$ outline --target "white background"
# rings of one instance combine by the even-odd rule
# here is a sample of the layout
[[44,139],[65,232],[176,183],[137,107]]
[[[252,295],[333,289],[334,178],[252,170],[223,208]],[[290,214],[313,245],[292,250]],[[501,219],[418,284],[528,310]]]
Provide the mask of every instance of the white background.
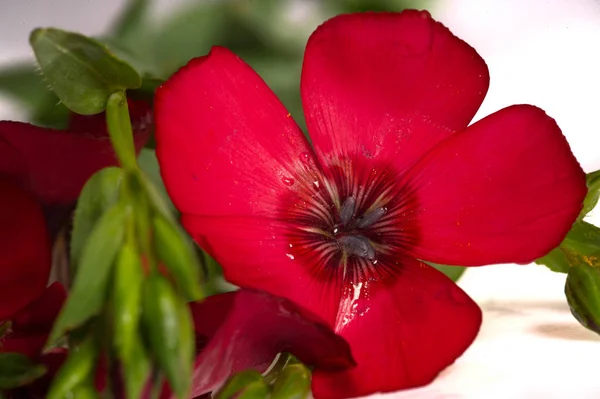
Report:
[[[469,270],[459,284],[484,308],[484,323],[477,341],[454,366],[448,369],[429,387],[401,393],[373,396],[383,398],[462,399],[518,399],[575,399],[600,398],[600,339],[577,324],[570,314],[563,295],[564,275],[552,273],[539,266],[500,265]],[[516,103],[530,103],[541,107],[557,120],[584,169],[589,172],[600,168],[600,2],[591,0],[435,0],[432,14],[478,50],[488,64],[491,75],[490,91],[476,120],[504,106]],[[0,65],[31,56],[27,41],[29,33],[36,26],[54,26],[91,35],[102,33],[123,4],[124,0],[0,0]],[[0,98],[0,119],[20,120],[23,116],[15,106],[5,99]],[[156,16],[166,12],[184,0],[159,0],[155,10]],[[591,221],[600,221],[599,210]]]

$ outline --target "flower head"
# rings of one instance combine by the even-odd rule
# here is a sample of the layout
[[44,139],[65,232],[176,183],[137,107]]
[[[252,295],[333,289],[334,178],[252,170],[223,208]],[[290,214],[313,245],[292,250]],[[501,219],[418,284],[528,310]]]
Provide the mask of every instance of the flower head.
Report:
[[301,304],[324,318],[350,345],[358,367],[343,372],[314,372],[313,391],[316,398],[357,396],[379,391],[390,391],[426,384],[464,352],[476,336],[482,319],[480,309],[457,285],[421,261],[470,266],[498,263],[529,263],[559,244],[579,213],[586,190],[584,174],[555,121],[533,105],[509,106],[468,127],[488,91],[488,68],[477,52],[425,12],[409,11],[401,13],[369,13],[338,16],[324,23],[310,38],[306,48],[301,79],[302,100],[313,149],[278,99],[248,65],[225,48],[214,47],[209,55],[191,61],[158,90],[155,103],[157,153],[167,190],[182,214],[182,222],[196,241],[223,265],[226,279],[238,285],[264,290]]

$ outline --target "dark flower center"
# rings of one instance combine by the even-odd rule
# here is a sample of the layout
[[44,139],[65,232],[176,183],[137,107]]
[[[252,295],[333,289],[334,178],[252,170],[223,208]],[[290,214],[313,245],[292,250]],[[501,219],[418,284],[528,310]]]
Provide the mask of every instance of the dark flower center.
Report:
[[354,196],[350,196],[344,202],[341,207],[339,214],[340,224],[335,225],[332,232],[345,256],[357,256],[372,261],[376,259],[376,252],[374,247],[369,238],[362,234],[362,231],[369,228],[381,218],[388,210],[384,207],[379,207],[371,210],[359,217],[356,217],[356,200]]
[[304,263],[313,274],[327,278],[342,279],[353,283],[386,276],[396,267],[398,255],[408,245],[413,234],[407,234],[403,225],[405,220],[411,220],[410,194],[402,192],[398,185],[399,179],[397,173],[389,168],[358,164],[354,161],[329,167],[326,174],[308,168],[296,177],[288,195],[283,199],[282,216],[289,230],[285,233],[288,239],[287,257],[292,261]]

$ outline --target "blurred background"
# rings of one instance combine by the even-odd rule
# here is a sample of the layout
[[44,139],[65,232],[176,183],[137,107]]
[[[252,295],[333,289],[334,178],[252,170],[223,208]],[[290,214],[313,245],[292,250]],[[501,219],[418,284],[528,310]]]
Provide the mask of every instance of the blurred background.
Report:
[[[340,13],[369,10],[399,11],[407,7],[425,9],[478,51],[487,62],[491,76],[490,90],[475,120],[514,103],[534,103],[556,119],[586,172],[600,169],[600,0],[582,0],[235,0],[231,1],[187,0],[0,0],[0,119],[29,121],[39,125],[59,128],[65,125],[67,112],[36,73],[27,37],[33,28],[52,26],[97,37],[148,77],[164,79],[191,58],[207,53],[212,45],[223,45],[230,48],[253,66],[279,96],[302,126],[303,121],[299,92],[299,80],[304,46],[310,33],[327,18]],[[484,308],[484,324],[478,340],[458,362],[429,387],[414,391],[380,396],[404,398],[541,398],[599,398],[600,390],[596,361],[600,356],[600,340],[582,327],[571,317],[563,295],[565,275],[551,272],[543,266],[500,265],[468,270],[459,283]],[[588,218],[597,226],[600,221],[600,209]]]

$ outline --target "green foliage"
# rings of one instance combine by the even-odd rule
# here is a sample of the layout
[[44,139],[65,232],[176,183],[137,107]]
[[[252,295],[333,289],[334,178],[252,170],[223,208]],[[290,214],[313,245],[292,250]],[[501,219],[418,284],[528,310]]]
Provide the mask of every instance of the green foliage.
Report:
[[278,377],[273,385],[271,399],[303,399],[307,398],[310,392],[311,382],[311,374],[307,367],[299,363],[285,365],[279,374]]
[[132,208],[122,203],[117,203],[102,215],[98,220],[84,244],[71,292],[54,325],[50,338],[51,343],[67,332],[83,324],[102,310],[106,296],[115,259],[123,243],[125,231],[125,222]]
[[35,363],[27,357],[19,353],[0,353],[0,390],[8,390],[29,384],[45,374],[47,369],[43,366]]
[[81,255],[83,248],[99,218],[111,207],[117,202],[120,184],[123,178],[123,171],[119,168],[113,167],[103,169],[94,174],[88,181],[83,188],[78,201],[74,216],[71,244],[71,252],[70,256],[71,270],[73,275],[80,262]]
[[230,399],[235,397],[239,398],[243,397],[248,398],[254,398],[254,397],[263,399],[269,397],[269,388],[262,375],[258,372],[254,370],[246,370],[232,376],[228,381],[217,393],[215,397],[217,399]]
[[68,32],[53,28],[38,28],[31,33],[30,42],[41,70],[52,89],[66,106],[73,111],[85,115],[89,115],[99,113],[105,110],[108,99],[113,93],[141,86],[141,77],[133,68],[110,53],[107,48],[97,41],[76,33]]

